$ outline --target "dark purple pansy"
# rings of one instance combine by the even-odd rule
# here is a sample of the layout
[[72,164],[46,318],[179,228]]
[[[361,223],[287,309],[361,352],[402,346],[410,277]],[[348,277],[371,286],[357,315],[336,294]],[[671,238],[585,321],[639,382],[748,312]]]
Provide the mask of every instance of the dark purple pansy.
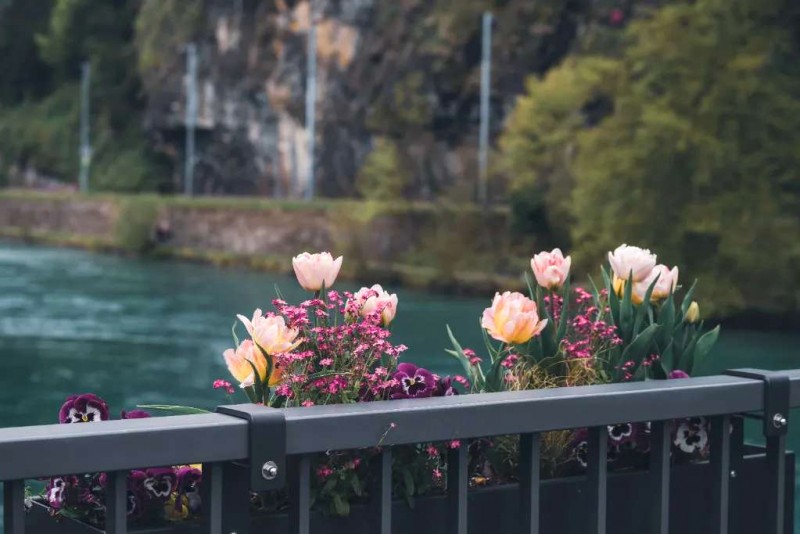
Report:
[[457,395],[458,391],[454,388],[453,384],[453,380],[450,376],[443,378],[439,378],[433,396],[448,396]]
[[186,496],[190,512],[195,513],[199,512],[201,507],[200,486],[202,478],[202,472],[198,469],[189,466],[179,467],[177,474],[177,488],[179,495],[179,499],[176,499],[176,509],[181,501],[180,496]]
[[668,376],[669,379],[679,379],[690,378],[690,376],[685,372],[681,370],[677,369],[672,371],[671,371]]
[[177,478],[173,468],[169,467],[163,467],[161,468],[149,468],[145,471],[146,477],[143,484],[148,497],[153,498],[166,500],[175,488],[177,482]]
[[47,501],[50,507],[55,510],[59,510],[65,505],[67,487],[68,483],[66,477],[55,477],[50,479],[45,492]]
[[128,480],[127,503],[127,515],[133,518],[137,518],[143,515],[146,497],[146,492],[144,484],[147,479],[147,475],[144,471],[138,470],[134,470],[129,473]]
[[151,414],[143,410],[137,409],[132,410],[128,411],[123,410],[121,413],[121,419],[131,419],[146,418],[150,418]]
[[409,363],[400,363],[392,378],[398,383],[391,395],[393,399],[416,398],[421,398],[430,397],[435,393],[437,382],[436,377],[429,371]]
[[69,396],[59,411],[59,423],[77,423],[101,421],[108,420],[109,414],[108,407],[105,401],[99,397],[91,393]]

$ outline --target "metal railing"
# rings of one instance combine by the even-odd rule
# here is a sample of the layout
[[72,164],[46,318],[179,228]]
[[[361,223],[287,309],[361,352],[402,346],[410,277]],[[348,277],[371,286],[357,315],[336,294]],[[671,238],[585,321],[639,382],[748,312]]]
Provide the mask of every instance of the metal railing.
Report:
[[606,533],[607,463],[606,426],[622,422],[651,422],[651,446],[649,472],[655,490],[648,496],[654,533],[669,533],[670,421],[691,416],[711,417],[711,466],[714,533],[728,533],[731,440],[728,429],[732,414],[763,413],[769,486],[763,489],[771,508],[761,533],[784,534],[786,467],[786,433],[789,408],[800,406],[800,370],[777,373],[744,369],[710,377],[354,404],[275,409],[252,405],[221,406],[219,413],[64,425],[50,425],[0,429],[0,480],[4,481],[4,522],[6,534],[25,533],[24,480],[71,473],[108,472],[106,532],[127,533],[127,471],[144,466],[203,463],[204,530],[211,533],[250,532],[248,492],[289,487],[291,533],[310,533],[311,455],[325,451],[380,447],[376,481],[369,504],[376,532],[391,533],[392,515],[392,446],[461,439],[460,446],[448,452],[447,496],[453,533],[467,533],[468,479],[468,440],[514,433],[520,435],[520,532],[539,533],[540,475],[539,434],[552,430],[589,428],[588,469],[592,533]]

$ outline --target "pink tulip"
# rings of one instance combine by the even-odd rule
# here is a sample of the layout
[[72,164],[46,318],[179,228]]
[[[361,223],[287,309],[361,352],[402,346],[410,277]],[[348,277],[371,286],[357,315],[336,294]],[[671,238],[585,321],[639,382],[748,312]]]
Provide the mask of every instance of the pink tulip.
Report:
[[640,282],[648,276],[656,265],[656,255],[652,254],[649,250],[623,244],[612,252],[608,253],[609,262],[616,278],[623,281],[627,280],[632,276],[632,282]]
[[377,284],[370,288],[364,287],[354,294],[352,300],[346,305],[346,309],[358,310],[358,314],[363,317],[369,316],[380,309],[381,323],[384,326],[388,326],[392,321],[396,315],[398,303],[398,298],[396,294],[390,294],[383,289],[381,285]]
[[540,320],[538,315],[536,303],[518,292],[506,292],[502,294],[496,293],[491,307],[484,310],[481,321],[481,326],[495,339],[506,343],[515,344],[525,343],[538,334],[545,328],[548,319]]
[[562,287],[568,278],[571,265],[571,256],[564,257],[560,249],[556,248],[551,252],[544,251],[537,254],[531,259],[531,267],[537,282],[540,286],[549,290],[556,290]]
[[268,355],[273,356],[289,352],[298,346],[303,340],[298,338],[299,330],[287,326],[283,317],[275,315],[263,316],[261,309],[256,309],[251,320],[241,315],[236,315],[245,326],[248,333],[252,338]]
[[654,267],[645,279],[640,282],[635,282],[632,291],[632,299],[636,304],[640,304],[643,300],[647,290],[656,279],[658,277],[650,297],[651,302],[657,302],[666,298],[675,291],[678,281],[678,277],[679,271],[677,266],[671,270],[666,266],[661,264]]
[[300,285],[305,289],[309,291],[320,291],[323,287],[328,288],[332,287],[338,275],[343,259],[341,256],[334,260],[331,254],[327,252],[312,254],[305,252],[293,258],[292,263],[295,274]]

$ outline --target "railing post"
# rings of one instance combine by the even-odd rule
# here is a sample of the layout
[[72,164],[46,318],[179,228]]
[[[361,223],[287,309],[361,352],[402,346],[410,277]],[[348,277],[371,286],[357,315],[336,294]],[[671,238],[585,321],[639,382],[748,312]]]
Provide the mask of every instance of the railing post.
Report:
[[752,369],[727,370],[724,374],[763,381],[764,387],[764,396],[762,430],[766,440],[769,480],[766,497],[771,506],[770,512],[765,519],[764,534],[784,534],[786,483],[786,436],[788,431],[790,398],[790,381],[788,375],[777,372]]
[[4,518],[3,522],[5,534],[25,534],[25,506],[24,502],[25,480],[4,481]]
[[606,502],[608,463],[608,428],[604,426],[597,426],[589,429],[589,464],[586,472],[589,483],[588,499],[589,513],[589,527],[585,532],[593,532],[597,534],[606,534],[606,517],[607,513]]

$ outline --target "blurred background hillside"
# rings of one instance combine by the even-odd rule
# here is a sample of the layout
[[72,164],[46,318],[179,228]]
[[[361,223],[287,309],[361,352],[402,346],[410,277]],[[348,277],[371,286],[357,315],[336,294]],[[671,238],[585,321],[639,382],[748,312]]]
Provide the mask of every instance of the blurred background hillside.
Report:
[[[595,269],[604,252],[623,242],[655,248],[663,262],[680,265],[684,283],[699,276],[708,312],[718,317],[739,315],[782,324],[797,322],[800,307],[800,3],[790,0],[347,0],[185,0],[0,0],[0,184],[11,188],[74,190],[78,182],[82,63],[91,64],[92,192],[178,194],[184,190],[187,52],[193,43],[197,51],[197,137],[194,194],[292,200],[308,190],[306,96],[309,27],[316,27],[316,145],[313,161],[317,197],[369,200],[343,206],[331,220],[342,225],[353,224],[354,213],[367,213],[366,220],[402,205],[433,205],[443,223],[417,235],[430,246],[416,251],[414,266],[436,265],[438,274],[462,263],[474,271],[509,274],[521,272],[535,248],[559,246],[571,252],[580,270]],[[477,207],[482,13],[493,13],[488,209]],[[136,220],[125,203],[126,219]]]

